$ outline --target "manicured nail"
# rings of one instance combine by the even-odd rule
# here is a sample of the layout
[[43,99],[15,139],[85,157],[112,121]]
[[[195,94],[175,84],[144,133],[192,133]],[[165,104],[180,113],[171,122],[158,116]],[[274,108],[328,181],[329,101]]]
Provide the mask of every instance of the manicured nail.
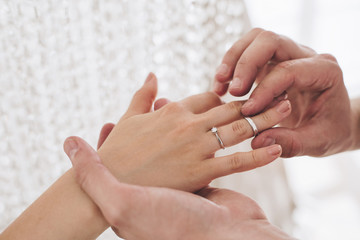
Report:
[[234,78],[231,84],[231,88],[234,89],[234,88],[241,89],[242,85],[242,81],[238,78],[236,78],[238,77]]
[[67,139],[64,146],[64,149],[66,153],[72,161],[73,157],[74,159],[76,152],[77,154],[78,149],[78,145],[76,141],[72,139]]
[[250,99],[246,101],[246,102],[243,106],[242,108],[244,109],[245,107],[245,109],[249,108],[253,108],[252,107],[254,104],[254,100],[250,98]]
[[270,147],[267,149],[267,152],[271,155],[279,155],[281,152],[281,146],[279,145],[275,145]]
[[222,92],[223,86],[224,85],[218,82],[216,80],[213,86],[213,91],[216,93]]
[[154,74],[151,72],[150,72],[147,77],[145,81],[145,84],[153,80],[154,78]]
[[229,68],[226,64],[222,64],[217,68],[216,72],[216,76],[217,75],[227,76],[229,69]]
[[276,144],[275,143],[275,139],[268,137],[266,138],[265,138],[263,142],[262,147],[266,147],[272,145]]
[[280,113],[285,113],[290,110],[290,101],[288,100],[284,101],[282,101],[277,107],[277,111]]

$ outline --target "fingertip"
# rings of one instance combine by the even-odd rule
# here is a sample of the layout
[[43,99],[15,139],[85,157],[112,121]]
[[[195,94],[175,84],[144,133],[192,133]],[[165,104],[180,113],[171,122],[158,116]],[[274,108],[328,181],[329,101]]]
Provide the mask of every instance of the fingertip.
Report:
[[145,85],[146,84],[153,82],[156,82],[157,80],[157,79],[156,75],[152,72],[150,72],[147,77],[145,81]]
[[154,104],[154,109],[155,111],[158,110],[167,104],[171,102],[169,99],[163,98],[159,98],[161,99],[156,100]]
[[220,82],[225,82],[229,80],[230,71],[230,67],[227,64],[223,63],[218,67],[217,66],[215,77],[215,79],[219,81]]
[[227,83],[221,83],[215,80],[213,87],[213,93],[214,91],[217,95],[222,96],[227,92],[229,84]]
[[275,159],[279,157],[281,155],[282,151],[282,147],[278,144],[276,144],[266,147],[266,149],[267,153]]
[[72,136],[67,138],[66,138],[65,142],[64,140],[63,148],[65,152],[70,159],[73,164],[73,162],[74,158],[79,149],[79,145],[76,139],[77,138]]

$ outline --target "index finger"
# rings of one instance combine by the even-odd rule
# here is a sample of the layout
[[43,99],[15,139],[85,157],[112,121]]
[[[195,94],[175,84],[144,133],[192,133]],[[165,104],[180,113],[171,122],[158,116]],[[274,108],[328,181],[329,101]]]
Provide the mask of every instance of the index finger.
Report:
[[293,59],[305,58],[314,55],[313,51],[302,47],[287,37],[268,31],[264,31],[259,33],[250,45],[244,50],[236,64],[233,76],[233,80],[229,90],[232,95],[237,96],[244,95],[248,93],[260,70],[270,61],[281,62]]

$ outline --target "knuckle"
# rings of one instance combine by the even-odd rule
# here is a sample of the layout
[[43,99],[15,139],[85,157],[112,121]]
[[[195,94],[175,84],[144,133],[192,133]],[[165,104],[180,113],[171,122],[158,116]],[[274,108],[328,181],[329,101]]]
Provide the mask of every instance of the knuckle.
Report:
[[259,34],[259,38],[261,38],[267,41],[270,41],[275,43],[279,43],[281,39],[280,35],[277,34],[271,31],[264,31]]
[[108,223],[112,226],[119,227],[123,225],[123,216],[124,216],[122,212],[119,212],[119,209],[115,206],[110,204],[105,207],[107,208],[103,210],[103,213]]
[[227,107],[229,111],[233,111],[240,114],[242,105],[243,104],[239,101],[233,101],[228,103],[227,102]]
[[229,159],[229,163],[228,161],[229,167],[229,169],[232,171],[237,171],[244,168],[245,167],[244,164],[245,166],[244,160],[241,156],[240,154],[236,154],[232,155]]
[[232,123],[232,131],[236,134],[240,136],[242,136],[246,135],[249,131],[249,127],[247,122],[245,122],[247,121],[243,119]]
[[184,107],[181,103],[177,102],[173,102],[169,103],[163,107],[165,113],[167,114],[178,113],[184,111]]
[[251,162],[253,163],[253,167],[259,167],[263,165],[263,162],[261,161],[262,159],[257,156],[257,152],[256,151],[252,151],[250,152],[251,154]]
[[204,93],[205,96],[208,102],[212,102],[216,104],[216,105],[220,105],[222,102],[220,98],[216,93],[208,91],[209,92]]
[[261,118],[264,122],[265,123],[271,123],[273,122],[273,118],[271,113],[269,112],[271,111],[267,111],[261,114]]
[[256,27],[251,30],[250,31],[250,32],[255,33],[260,33],[266,31],[262,28]]
[[319,54],[319,58],[320,57],[327,60],[332,61],[336,63],[337,63],[337,59],[331,54],[326,53],[322,54]]
[[283,150],[282,156],[285,157],[292,157],[300,155],[302,155],[303,149],[303,145],[293,137],[292,137],[288,139],[286,143],[282,144],[279,144],[282,146]]
[[282,63],[277,64],[276,68],[279,70],[284,70],[288,72],[290,72],[290,68],[295,64],[295,61],[283,61],[285,62],[280,62]]

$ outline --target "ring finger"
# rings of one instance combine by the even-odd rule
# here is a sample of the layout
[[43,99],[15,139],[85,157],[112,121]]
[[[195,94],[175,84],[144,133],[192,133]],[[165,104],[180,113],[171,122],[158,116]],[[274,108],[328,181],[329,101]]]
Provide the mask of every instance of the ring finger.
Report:
[[[227,147],[237,144],[253,136],[254,136],[254,130],[247,120],[243,118],[226,125],[219,127],[217,133],[223,144]],[[273,107],[260,114],[250,117],[255,124],[259,132],[263,131],[272,127],[279,123],[290,114],[291,110],[290,100],[283,100]],[[220,142],[212,131],[207,131],[206,138],[210,140],[209,147],[210,145],[209,151],[214,152],[221,148]]]

